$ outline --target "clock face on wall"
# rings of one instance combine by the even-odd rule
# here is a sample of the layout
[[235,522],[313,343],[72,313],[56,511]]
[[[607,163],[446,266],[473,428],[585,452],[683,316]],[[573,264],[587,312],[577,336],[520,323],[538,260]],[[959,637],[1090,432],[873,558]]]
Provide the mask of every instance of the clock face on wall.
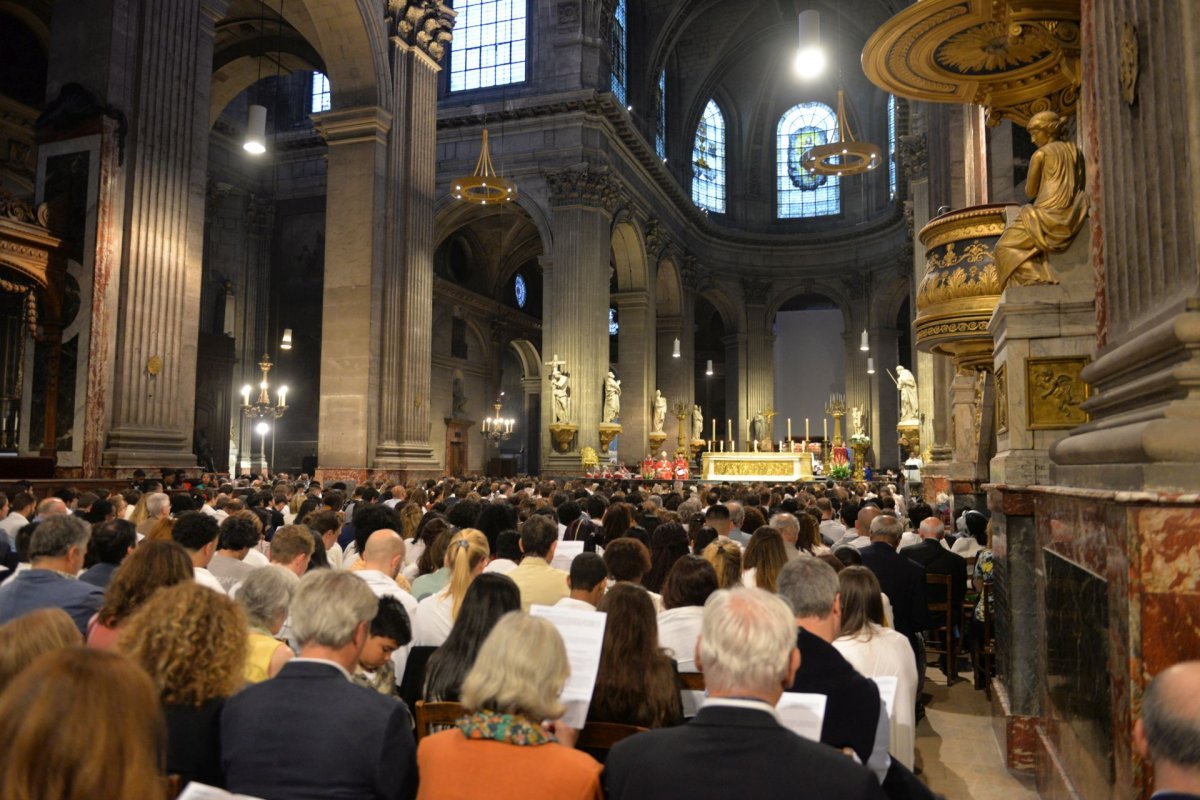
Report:
[[514,298],[519,308],[524,308],[527,301],[527,287],[523,275],[519,274],[515,277],[514,286]]

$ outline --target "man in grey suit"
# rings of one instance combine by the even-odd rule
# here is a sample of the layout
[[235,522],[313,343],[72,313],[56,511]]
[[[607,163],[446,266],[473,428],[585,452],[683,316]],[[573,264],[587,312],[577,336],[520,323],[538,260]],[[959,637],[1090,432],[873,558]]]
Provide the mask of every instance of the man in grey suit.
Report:
[[366,583],[350,572],[320,570],[309,573],[301,580],[290,608],[292,631],[300,643],[300,656],[289,661],[275,678],[247,688],[227,701],[220,722],[221,758],[228,790],[270,800],[301,800],[350,799],[399,800],[415,796],[417,783],[416,750],[408,710],[402,702],[352,683],[350,678],[369,635],[370,624],[378,609],[378,600]]

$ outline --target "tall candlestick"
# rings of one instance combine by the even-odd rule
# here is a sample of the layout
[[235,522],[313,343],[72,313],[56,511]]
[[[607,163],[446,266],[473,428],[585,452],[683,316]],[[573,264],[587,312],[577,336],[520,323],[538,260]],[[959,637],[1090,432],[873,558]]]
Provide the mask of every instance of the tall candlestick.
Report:
[[790,443],[792,436],[792,421],[790,417],[787,420],[787,438]]
[[829,439],[828,428],[828,417],[823,418],[824,430],[824,439],[827,444]]
[[805,418],[805,437],[806,443],[810,438],[809,418]]
[[711,440],[715,441],[717,437],[717,422],[715,418],[712,418],[712,431]]
[[724,451],[725,441],[723,438],[720,442],[720,452],[723,453]]
[[727,418],[726,438],[732,442],[734,439],[734,431],[732,427],[732,420]]

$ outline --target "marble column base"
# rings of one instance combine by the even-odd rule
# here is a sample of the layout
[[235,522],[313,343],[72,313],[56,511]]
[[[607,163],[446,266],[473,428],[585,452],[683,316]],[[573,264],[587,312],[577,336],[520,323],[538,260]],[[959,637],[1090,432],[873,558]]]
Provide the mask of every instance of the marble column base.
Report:
[[102,471],[107,474],[110,470],[143,468],[147,470],[168,468],[193,468],[197,466],[197,459],[191,451],[191,442],[176,431],[142,428],[137,430],[114,430],[109,434],[107,447],[102,454]]
[[430,476],[441,476],[444,467],[435,456],[432,446],[422,444],[391,444],[377,446],[371,472],[394,472],[400,474],[421,474],[430,473]]
[[1024,773],[1035,773],[1037,768],[1038,728],[1039,718],[1035,716],[1013,714],[1009,705],[1009,700],[1003,683],[997,679],[992,681],[992,712],[994,732],[1008,769]]

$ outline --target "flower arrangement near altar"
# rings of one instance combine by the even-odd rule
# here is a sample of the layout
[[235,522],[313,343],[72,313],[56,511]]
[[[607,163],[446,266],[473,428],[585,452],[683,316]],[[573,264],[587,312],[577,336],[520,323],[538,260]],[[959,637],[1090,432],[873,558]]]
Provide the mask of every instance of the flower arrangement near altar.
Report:
[[841,452],[835,451],[830,459],[827,473],[829,477],[835,480],[845,480],[849,478],[851,474],[851,469],[847,457]]
[[868,435],[861,433],[857,433],[850,436],[849,440],[850,446],[857,446],[865,448],[870,446],[872,441]]

